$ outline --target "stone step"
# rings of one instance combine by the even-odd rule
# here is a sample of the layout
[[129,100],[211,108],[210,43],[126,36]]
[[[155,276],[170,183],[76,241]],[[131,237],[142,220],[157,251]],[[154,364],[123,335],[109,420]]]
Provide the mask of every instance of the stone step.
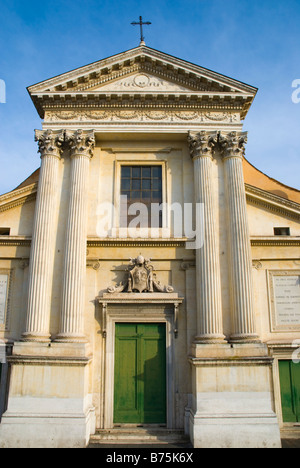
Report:
[[134,428],[124,427],[122,428],[117,428],[106,430],[97,430],[96,434],[90,437],[90,444],[97,444],[101,443],[110,444],[145,444],[149,443],[162,444],[183,444],[189,442],[189,438],[185,435],[183,430],[170,430],[163,428]]

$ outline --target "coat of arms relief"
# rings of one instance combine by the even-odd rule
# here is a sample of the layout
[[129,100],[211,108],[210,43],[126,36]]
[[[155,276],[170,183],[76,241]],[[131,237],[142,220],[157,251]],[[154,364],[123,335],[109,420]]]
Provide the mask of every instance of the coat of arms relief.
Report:
[[136,258],[131,260],[129,266],[126,271],[126,279],[118,285],[109,287],[107,290],[108,293],[113,294],[125,292],[130,293],[152,293],[156,292],[165,293],[174,293],[174,289],[171,285],[164,286],[158,281],[152,264],[150,259],[145,259],[141,254]]

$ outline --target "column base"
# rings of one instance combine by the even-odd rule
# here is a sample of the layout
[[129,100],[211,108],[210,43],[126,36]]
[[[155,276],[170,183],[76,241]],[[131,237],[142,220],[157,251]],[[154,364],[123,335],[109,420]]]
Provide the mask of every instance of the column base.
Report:
[[57,335],[54,341],[58,343],[87,343],[88,341],[85,335],[77,334],[62,333],[58,335]]
[[227,342],[226,338],[224,335],[220,334],[213,334],[211,335],[200,335],[196,336],[195,341],[195,343],[204,344],[226,344]]
[[22,334],[22,341],[25,342],[45,343],[49,343],[51,340],[51,335],[49,334],[38,333],[30,332],[26,332]]
[[254,334],[234,334],[230,336],[229,342],[232,343],[241,344],[246,343],[244,344],[251,343],[261,343],[261,341],[258,335]]

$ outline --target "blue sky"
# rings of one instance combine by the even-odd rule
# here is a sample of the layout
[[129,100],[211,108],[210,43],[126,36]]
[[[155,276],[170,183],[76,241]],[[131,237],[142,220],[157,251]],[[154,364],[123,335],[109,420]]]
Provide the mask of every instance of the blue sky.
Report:
[[249,134],[246,156],[251,163],[272,177],[300,190],[300,104],[292,103],[293,81],[300,78],[300,0],[123,0],[42,0],[0,0],[1,16],[0,45],[0,79],[6,82],[6,104],[0,104],[0,193],[4,193],[16,187],[41,164],[34,139],[34,128],[41,128],[41,122],[27,92],[26,87],[65,72],[132,48],[139,45],[139,28],[129,24],[141,15],[153,25],[145,28],[146,45],[260,88],[259,92],[244,124],[244,128]]

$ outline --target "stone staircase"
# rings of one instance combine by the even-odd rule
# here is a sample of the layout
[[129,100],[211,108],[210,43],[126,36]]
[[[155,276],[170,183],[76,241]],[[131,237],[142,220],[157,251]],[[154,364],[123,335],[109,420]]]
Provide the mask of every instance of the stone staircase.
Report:
[[152,447],[150,448],[159,447],[189,448],[192,447],[189,439],[182,430],[170,430],[165,428],[155,427],[117,427],[113,429],[103,430],[97,430],[95,435],[91,436],[89,448],[109,448],[118,447],[122,448],[129,447]]

